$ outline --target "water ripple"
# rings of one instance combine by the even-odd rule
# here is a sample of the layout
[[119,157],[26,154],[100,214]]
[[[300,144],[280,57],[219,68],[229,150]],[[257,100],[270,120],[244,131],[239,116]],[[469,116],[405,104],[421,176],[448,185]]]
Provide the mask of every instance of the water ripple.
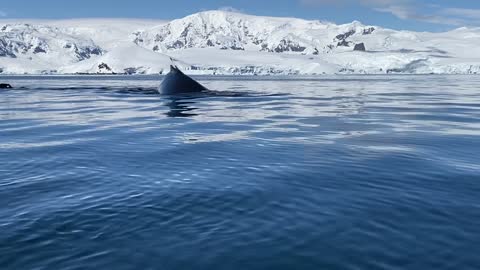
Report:
[[223,269],[479,269],[480,261],[478,256],[480,228],[480,164],[477,157],[480,152],[480,79],[473,76],[367,76],[271,78],[245,77],[201,77],[203,83],[216,90],[202,96],[170,97],[158,95],[155,90],[160,78],[156,76],[104,77],[17,77],[2,77],[20,88],[0,92],[0,262],[2,269]]

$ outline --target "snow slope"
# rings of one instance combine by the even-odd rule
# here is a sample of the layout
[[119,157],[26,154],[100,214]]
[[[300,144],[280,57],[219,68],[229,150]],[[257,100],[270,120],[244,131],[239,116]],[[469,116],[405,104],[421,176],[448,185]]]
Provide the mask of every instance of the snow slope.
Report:
[[325,74],[348,73],[376,74],[389,73],[438,73],[469,74],[480,73],[480,37],[480,28],[462,28],[442,33],[399,31],[370,26],[357,22],[341,25],[319,21],[311,21],[293,18],[262,17],[224,11],[206,11],[168,22],[152,20],[110,19],[91,19],[52,21],[38,21],[0,20],[0,74],[44,73],[71,74],[78,73],[101,73],[156,74],[165,72],[171,63],[171,58],[188,73],[207,74]]

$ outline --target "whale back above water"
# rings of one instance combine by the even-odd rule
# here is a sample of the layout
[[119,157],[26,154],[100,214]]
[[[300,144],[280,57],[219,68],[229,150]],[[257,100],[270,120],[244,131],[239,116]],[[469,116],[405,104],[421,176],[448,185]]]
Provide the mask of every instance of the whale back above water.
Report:
[[170,68],[170,72],[166,75],[161,84],[159,90],[160,93],[169,95],[187,93],[195,93],[204,91],[208,89],[193,79],[186,75],[175,66],[171,65]]
[[4,89],[11,88],[13,87],[9,84],[4,83],[0,83],[0,89]]

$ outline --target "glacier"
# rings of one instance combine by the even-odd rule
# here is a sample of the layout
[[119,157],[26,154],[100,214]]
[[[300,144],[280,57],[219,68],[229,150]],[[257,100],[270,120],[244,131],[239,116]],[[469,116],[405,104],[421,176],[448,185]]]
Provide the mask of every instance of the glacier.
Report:
[[168,72],[172,60],[188,74],[249,75],[305,75],[340,74],[479,74],[480,68],[480,28],[470,28],[464,27],[441,33],[402,31],[363,24],[357,21],[340,25],[325,21],[256,16],[226,11],[215,10],[197,13],[173,21],[122,19],[79,19],[51,21],[47,20],[0,19],[0,74],[163,74]]

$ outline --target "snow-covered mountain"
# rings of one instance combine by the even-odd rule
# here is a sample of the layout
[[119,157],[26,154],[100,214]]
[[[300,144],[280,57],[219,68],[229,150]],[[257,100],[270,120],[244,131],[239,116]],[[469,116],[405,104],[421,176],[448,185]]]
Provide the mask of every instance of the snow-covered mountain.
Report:
[[54,73],[61,74],[84,73],[158,74],[167,71],[172,59],[189,73],[206,74],[324,74],[347,73],[453,73],[472,74],[480,73],[480,46],[480,28],[460,28],[446,33],[435,33],[399,31],[364,25],[359,22],[341,25],[319,21],[311,21],[293,18],[262,17],[223,11],[206,11],[168,22],[149,20],[107,20],[91,19],[63,21],[14,21],[0,20],[0,73],[8,74],[29,73]]
[[[11,72],[23,72],[31,63],[40,62],[46,67],[76,63],[93,57],[102,55],[105,52],[90,39],[85,39],[70,35],[55,27],[26,24],[6,24],[0,27],[0,63],[1,69]],[[44,70],[45,73],[51,70]]]

